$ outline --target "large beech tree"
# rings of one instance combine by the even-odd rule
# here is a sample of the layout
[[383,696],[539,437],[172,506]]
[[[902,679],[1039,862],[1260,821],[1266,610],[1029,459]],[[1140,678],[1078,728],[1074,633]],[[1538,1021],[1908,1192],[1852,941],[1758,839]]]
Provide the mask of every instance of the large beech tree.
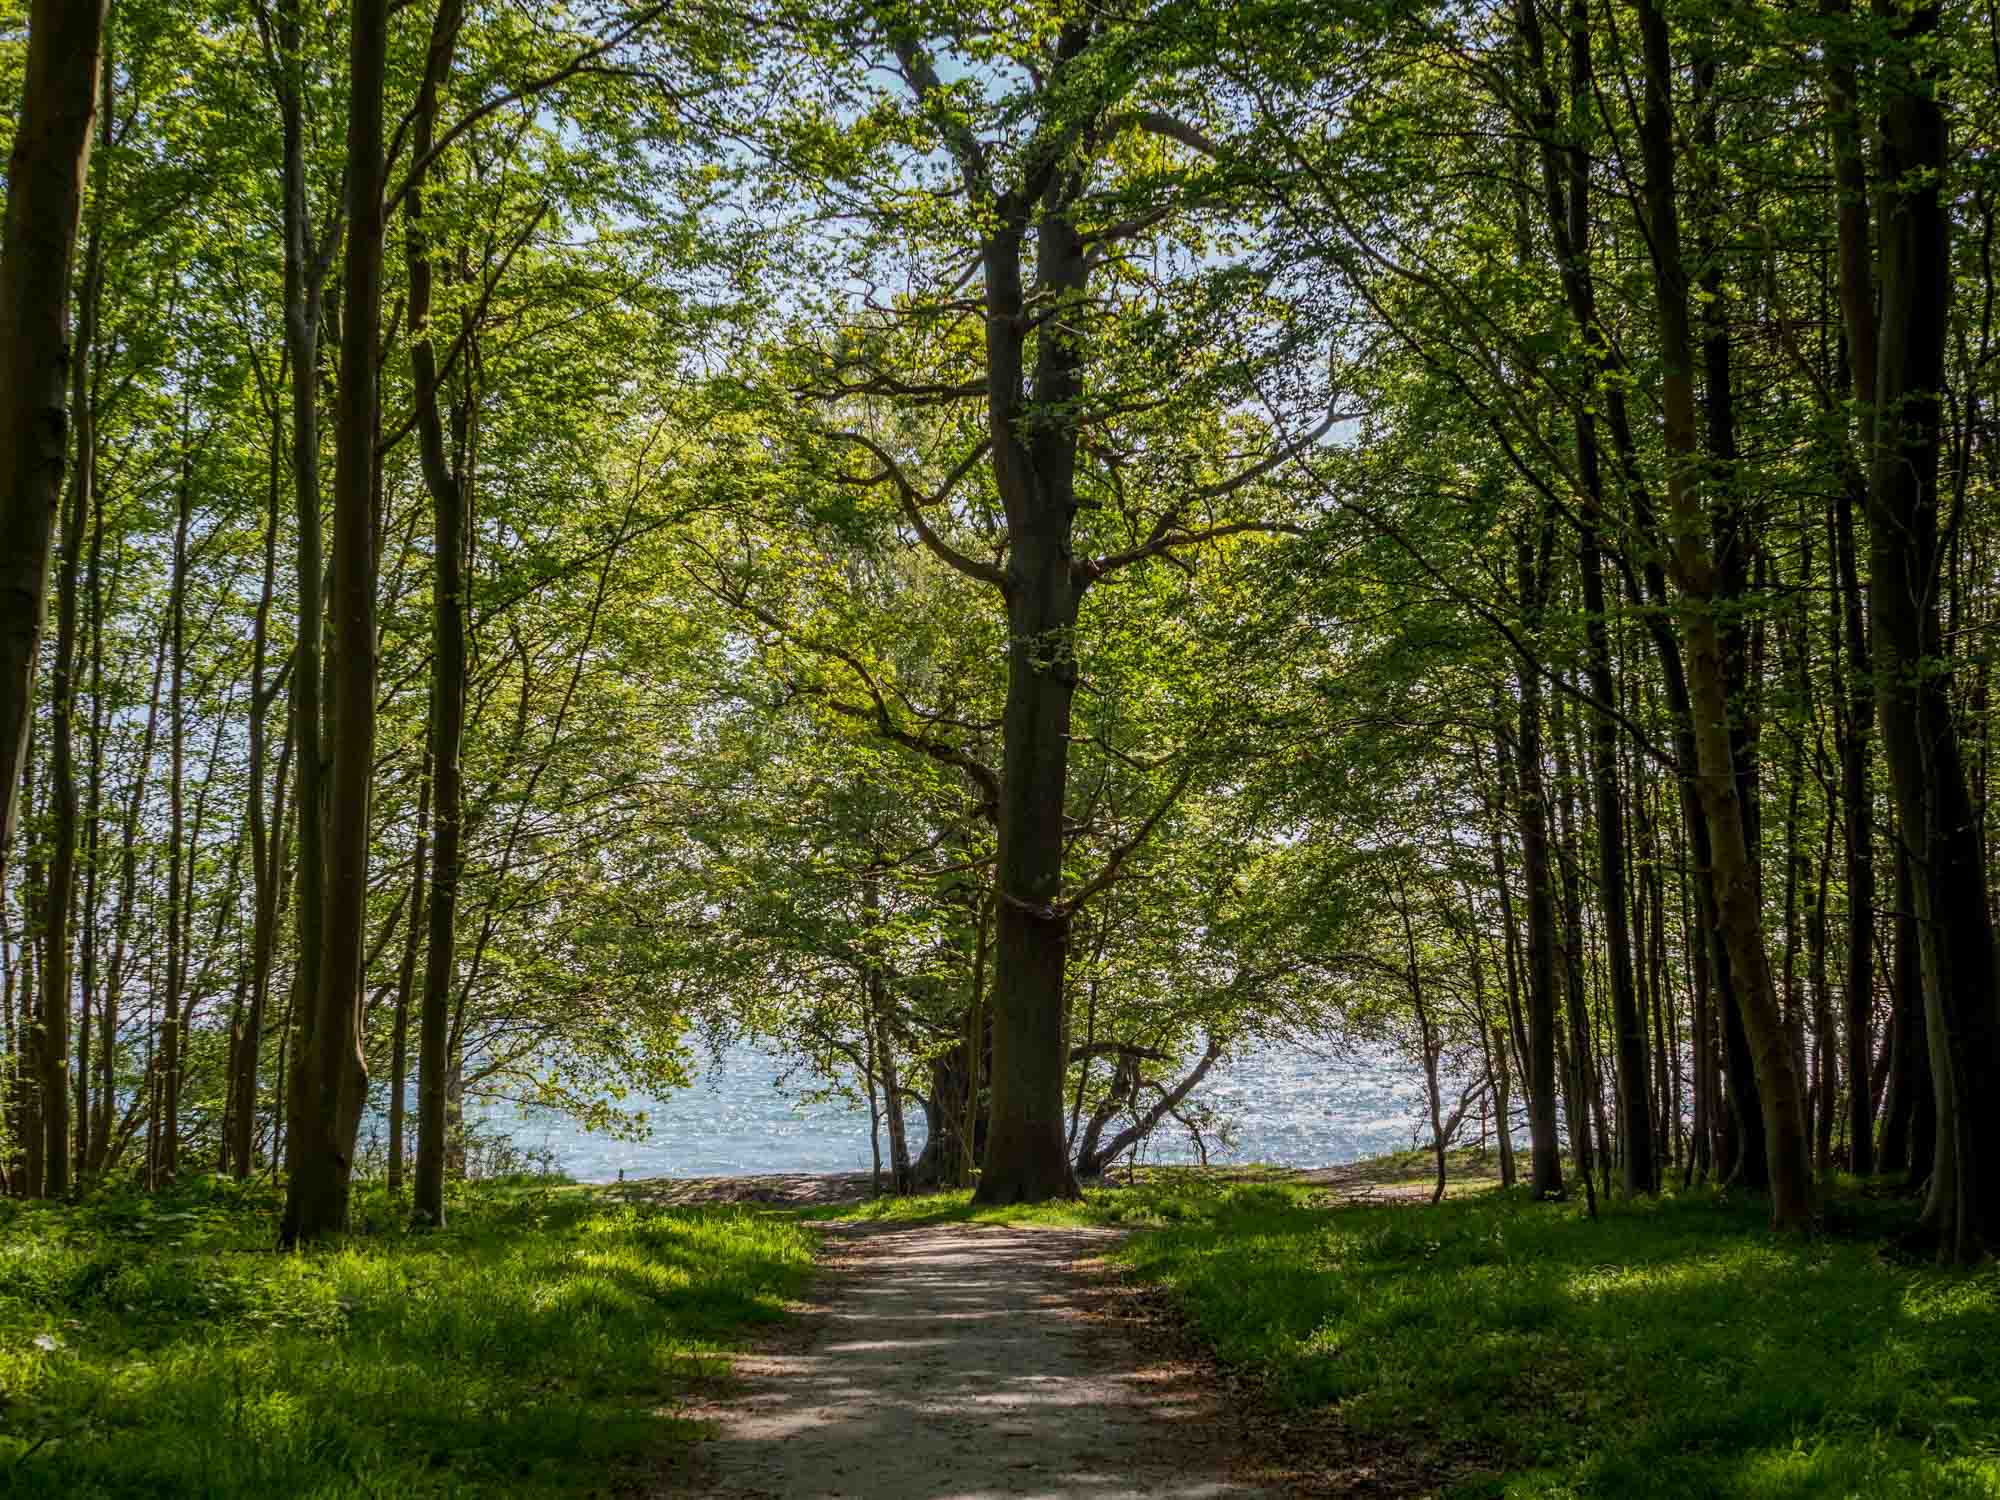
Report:
[[[912,14],[886,9],[847,16],[854,64],[891,61],[903,89],[876,102],[900,121],[890,132],[854,131],[836,169],[873,196],[852,217],[870,233],[888,230],[905,199],[896,174],[921,177],[921,159],[900,160],[910,145],[939,152],[951,165],[950,205],[921,243],[922,266],[891,303],[853,310],[851,328],[805,361],[800,387],[828,405],[827,434],[853,452],[846,482],[890,490],[917,541],[985,591],[1007,619],[1007,674],[996,814],[991,1127],[978,1191],[983,1202],[1038,1201],[1076,1191],[1064,1139],[1070,933],[1081,906],[1112,882],[1153,821],[1137,817],[1129,839],[1097,871],[1066,872],[1075,696],[1090,667],[1089,593],[1121,572],[1231,534],[1284,528],[1260,486],[1328,429],[1329,418],[1265,429],[1263,450],[1227,462],[1126,453],[1133,413],[1149,413],[1149,434],[1185,445],[1159,417],[1197,394],[1210,403],[1256,399],[1260,378],[1275,379],[1269,349],[1244,354],[1245,330],[1226,326],[1231,311],[1257,326],[1256,271],[1238,256],[1224,273],[1194,269],[1156,291],[1122,269],[1141,250],[1173,256],[1240,200],[1241,175],[1191,112],[1211,97],[1195,75],[1220,41],[1223,17],[1177,8],[1129,19],[1026,5],[972,49]],[[869,430],[874,412],[942,413],[925,431]],[[792,158],[801,171],[825,165],[823,131],[797,131]],[[969,304],[953,284],[952,263],[969,266]],[[1233,369],[1210,341],[1236,349]]]

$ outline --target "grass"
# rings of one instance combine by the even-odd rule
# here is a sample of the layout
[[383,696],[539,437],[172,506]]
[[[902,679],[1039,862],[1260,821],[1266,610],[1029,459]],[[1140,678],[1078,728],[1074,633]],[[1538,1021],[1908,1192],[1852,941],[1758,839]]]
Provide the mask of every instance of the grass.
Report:
[[855,1215],[900,1222],[1103,1223],[1141,1228],[1114,1252],[1301,1435],[1333,1425],[1347,1445],[1435,1457],[1434,1474],[1460,1500],[1878,1500],[1969,1500],[2000,1496],[2000,1268],[1945,1273],[1894,1252],[1911,1206],[1849,1185],[1829,1202],[1829,1231],[1807,1241],[1772,1238],[1760,1203],[1697,1191],[1643,1204],[1606,1203],[1599,1220],[1513,1192],[1473,1191],[1443,1203],[1334,1201],[1363,1185],[1399,1185],[1429,1168],[1400,1158],[1308,1185],[1280,1171],[1159,1171],[1069,1204],[975,1210],[963,1192],[788,1214],[654,1206],[587,1189],[520,1184],[465,1193],[445,1234],[409,1234],[380,1195],[361,1201],[357,1233],[340,1246],[298,1257],[272,1253],[277,1201],[210,1180],[158,1200],[105,1198],[76,1209],[0,1203],[0,1491],[70,1496],[605,1495],[694,1436],[677,1397],[714,1372],[747,1325],[776,1315],[809,1274],[812,1218]]
[[666,1210],[568,1186],[514,1184],[463,1192],[443,1233],[411,1233],[379,1193],[357,1205],[357,1232],[333,1248],[297,1255],[274,1253],[277,1200],[212,1179],[158,1199],[108,1198],[74,1208],[12,1203],[0,1207],[0,1491],[73,1497],[562,1496],[604,1494],[637,1463],[666,1461],[696,1430],[675,1412],[680,1394],[718,1368],[747,1325],[776,1317],[810,1272],[812,1232],[789,1218],[724,1208]]
[[[1799,1500],[1987,1500],[2000,1494],[2000,1269],[1950,1273],[1898,1257],[1892,1248],[1912,1209],[1849,1187],[1829,1204],[1829,1232],[1798,1242],[1770,1236],[1761,1202],[1696,1191],[1642,1204],[1607,1203],[1593,1223],[1574,1205],[1534,1204],[1523,1193],[1490,1191],[1428,1203],[1331,1203],[1326,1189],[1267,1174],[1244,1181],[1161,1174],[1132,1187],[1090,1190],[1080,1204],[975,1210],[962,1194],[868,1204],[865,1213],[890,1220],[1122,1223],[1146,1227],[1116,1252],[1138,1279],[1162,1288],[1195,1335],[1292,1419],[1329,1417],[1355,1442],[1430,1450],[1447,1491],[1460,1497]],[[1384,1162],[1381,1181],[1402,1181],[1408,1163]]]

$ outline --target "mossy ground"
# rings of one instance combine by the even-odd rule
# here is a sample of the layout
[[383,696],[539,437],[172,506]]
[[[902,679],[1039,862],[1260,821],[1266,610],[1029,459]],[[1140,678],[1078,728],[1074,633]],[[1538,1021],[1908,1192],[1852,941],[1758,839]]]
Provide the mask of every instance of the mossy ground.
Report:
[[355,1232],[338,1245],[297,1255],[275,1252],[277,1198],[211,1179],[158,1198],[105,1196],[79,1207],[0,1204],[0,1491],[72,1497],[561,1496],[608,1494],[633,1465],[666,1463],[695,1430],[675,1413],[679,1394],[719,1369],[722,1352],[742,1344],[747,1325],[777,1317],[811,1272],[812,1233],[791,1218],[730,1208],[659,1208],[551,1183],[491,1186],[459,1193],[444,1232],[413,1232],[377,1189],[359,1201]]

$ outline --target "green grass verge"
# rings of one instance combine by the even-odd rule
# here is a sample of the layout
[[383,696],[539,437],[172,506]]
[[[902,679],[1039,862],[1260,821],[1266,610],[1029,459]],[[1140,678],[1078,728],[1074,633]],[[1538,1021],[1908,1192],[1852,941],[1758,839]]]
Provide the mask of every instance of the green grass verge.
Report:
[[668,1209],[628,1203],[588,1189],[528,1184],[462,1193],[443,1233],[410,1233],[379,1194],[360,1200],[357,1232],[337,1247],[296,1255],[274,1253],[277,1201],[212,1180],[157,1199],[109,1198],[78,1208],[0,1205],[0,1491],[73,1497],[558,1496],[605,1494],[633,1462],[665,1459],[696,1430],[674,1413],[679,1393],[718,1368],[746,1325],[776,1317],[810,1274],[812,1232],[789,1218],[728,1208]]
[[1574,1205],[1533,1204],[1521,1193],[1480,1192],[1442,1204],[1329,1204],[1324,1189],[1269,1181],[1240,1183],[1161,1176],[1133,1187],[1089,1191],[1081,1204],[975,1211],[962,1194],[869,1204],[862,1212],[885,1220],[1126,1223],[1149,1227],[1116,1252],[1139,1279],[1163,1287],[1192,1329],[1224,1362],[1255,1377],[1281,1411],[1330,1412],[1357,1438],[1468,1456],[1496,1477],[1458,1481],[1460,1497],[1799,1500],[1987,1500],[2000,1495],[2000,1269],[1948,1273],[1898,1257],[1892,1248],[1912,1209],[1847,1191],[1829,1206],[1833,1231],[1807,1241],[1773,1238],[1761,1203],[1696,1191],[1645,1204],[1607,1204],[1593,1223]]

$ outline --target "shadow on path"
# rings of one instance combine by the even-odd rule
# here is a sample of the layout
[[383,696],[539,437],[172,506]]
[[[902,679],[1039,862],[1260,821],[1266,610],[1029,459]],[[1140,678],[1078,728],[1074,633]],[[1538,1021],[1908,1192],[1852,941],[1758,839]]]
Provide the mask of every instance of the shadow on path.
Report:
[[790,1344],[736,1362],[741,1389],[708,1412],[719,1434],[701,1445],[692,1481],[664,1493],[757,1500],[851,1497],[855,1500],[983,1500],[987,1497],[1042,1497],[1048,1500],[1235,1500],[1275,1493],[1229,1479],[1227,1430],[1217,1422],[1214,1396],[1194,1370],[1147,1355],[1111,1321],[1090,1316],[1091,1280],[1077,1263],[1108,1248],[1118,1231],[956,1225],[904,1227],[829,1225],[830,1272],[815,1310]]

